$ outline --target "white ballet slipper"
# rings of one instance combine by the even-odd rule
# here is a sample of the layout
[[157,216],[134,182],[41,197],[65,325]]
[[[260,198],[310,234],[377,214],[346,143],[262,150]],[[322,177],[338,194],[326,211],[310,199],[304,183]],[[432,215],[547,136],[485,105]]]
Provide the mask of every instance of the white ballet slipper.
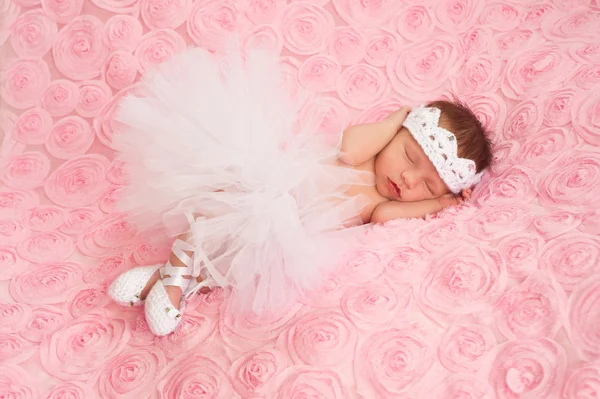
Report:
[[139,306],[144,302],[140,297],[141,292],[146,286],[148,282],[156,271],[162,266],[160,265],[153,265],[151,266],[146,266],[136,267],[123,273],[115,279],[108,289],[108,295],[117,303],[124,306]]

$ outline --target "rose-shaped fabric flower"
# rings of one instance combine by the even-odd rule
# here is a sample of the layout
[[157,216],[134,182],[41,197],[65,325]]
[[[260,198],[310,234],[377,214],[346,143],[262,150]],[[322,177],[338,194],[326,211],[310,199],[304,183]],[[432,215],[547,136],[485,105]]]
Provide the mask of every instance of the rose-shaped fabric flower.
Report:
[[331,56],[325,55],[315,55],[305,60],[298,72],[298,81],[306,88],[312,91],[321,92],[331,91],[335,90],[336,85],[336,81],[341,72],[341,66],[339,62]]
[[383,271],[384,276],[388,279],[397,284],[410,284],[414,286],[419,285],[427,272],[427,268],[423,266],[429,264],[429,253],[419,247],[411,245],[403,245],[399,246],[394,246],[393,251],[385,256],[384,260],[386,265]]
[[286,0],[248,0],[245,5],[245,14],[254,24],[270,23],[274,20],[279,12],[286,6],[287,2]]
[[417,231],[420,237],[420,243],[424,249],[431,251],[442,250],[450,247],[454,247],[464,241],[467,236],[466,226],[464,224],[448,219],[439,219],[431,221],[431,222]]
[[99,259],[87,268],[83,278],[86,283],[101,283],[110,280],[123,271],[130,268],[130,262],[121,255],[115,255]]
[[38,107],[34,107],[22,113],[16,121],[14,130],[13,131],[13,138],[22,144],[31,145],[36,145],[43,144],[52,124],[52,118],[48,111]]
[[10,293],[13,298],[20,303],[35,304],[51,304],[64,302],[67,298],[72,286],[81,282],[81,267],[75,263],[65,262],[59,263],[49,263],[27,271],[13,278],[10,284]]
[[16,334],[0,334],[0,364],[18,364],[27,360],[34,354],[35,350],[33,345]]
[[138,11],[139,4],[139,0],[91,0],[96,6],[112,13],[126,14],[130,14],[134,13]]
[[64,222],[64,215],[62,209],[54,206],[44,205],[32,209],[28,211],[23,215],[23,219],[32,231],[38,231],[47,232],[58,229]]
[[10,35],[10,28],[13,23],[17,20],[21,11],[21,6],[17,3],[13,1],[7,1],[5,0],[0,3],[0,11],[2,16],[2,20],[0,26],[0,45],[4,44]]
[[12,304],[6,304],[0,303],[0,334],[16,333],[20,332],[27,324],[31,316],[31,310],[28,306],[16,303]]
[[322,97],[308,102],[300,111],[300,123],[304,123],[311,121],[318,125],[318,130],[315,138],[319,139],[334,148],[341,139],[342,132],[347,125],[349,117],[347,107],[338,99],[330,97]]
[[165,355],[168,359],[172,359],[182,353],[191,351],[204,341],[215,331],[217,322],[216,318],[188,311],[183,317],[175,332],[169,335],[162,337],[157,337],[155,341],[156,346],[162,349]]
[[299,100],[300,86],[298,79],[298,75],[300,64],[294,57],[280,57],[281,79],[281,83],[285,93],[289,93],[289,97],[293,100]]
[[573,399],[597,396],[600,391],[600,362],[593,362],[584,364],[574,369],[571,369],[566,379],[562,392],[562,397],[568,399]]
[[600,82],[600,65],[584,65],[579,68],[574,77],[573,80],[578,87],[586,90],[590,89]]
[[49,335],[63,326],[70,320],[70,316],[67,312],[52,306],[43,306],[32,308],[31,315],[26,326],[20,333],[22,337],[32,342],[37,343],[41,342],[44,336]]
[[103,39],[105,44],[110,48],[114,50],[120,49],[127,50],[133,50],[142,36],[143,28],[139,20],[131,15],[114,15],[108,19],[104,25]]
[[490,179],[482,186],[478,188],[476,196],[477,200],[480,204],[498,205],[503,204],[511,204],[517,202],[524,204],[531,203],[537,194],[534,189],[532,178],[535,174],[533,170],[525,167],[516,166],[508,169],[500,176],[496,178]]
[[148,346],[153,345],[154,341],[156,337],[149,329],[145,316],[143,312],[131,322],[132,335],[130,341],[127,343],[132,346]]
[[125,185],[129,184],[129,180],[125,168],[125,164],[122,160],[114,159],[111,164],[106,174],[107,180],[112,183],[118,185]]
[[147,243],[143,243],[136,246],[132,254],[135,263],[140,264],[155,264],[164,262],[165,259],[168,259],[171,249],[168,244],[164,245],[155,245]]
[[353,65],[361,61],[366,54],[366,37],[360,32],[354,28],[349,26],[342,27],[336,27],[328,36],[326,43],[329,54],[336,59],[343,65]]
[[91,397],[94,395],[93,390],[90,386],[85,385],[81,383],[73,382],[63,382],[53,387],[48,391],[46,393],[43,399],[83,399]]
[[53,41],[58,31],[56,23],[52,21],[41,12],[43,11],[39,10],[32,10],[22,14],[13,24],[11,30],[11,45],[16,54],[22,57],[37,57],[42,58],[51,49]]
[[17,189],[33,189],[39,187],[47,176],[51,167],[49,158],[43,153],[37,152],[27,152],[13,157],[5,164],[3,173],[1,179],[6,186]]
[[341,100],[348,105],[354,108],[362,109],[381,99],[388,91],[388,84],[385,75],[378,69],[370,65],[361,63],[349,67],[342,72],[337,81],[337,92]]
[[[499,176],[518,162],[518,155],[521,147],[518,141],[502,141],[504,142],[499,142],[493,145],[492,150],[492,164],[489,170],[491,173],[486,176],[482,179],[484,184],[491,179]],[[475,194],[475,199],[480,191],[479,191],[476,186],[474,194]]]
[[0,219],[0,236],[1,242],[8,245],[12,245],[16,244],[22,240],[29,235],[29,230],[26,225],[16,220],[6,219]]
[[[539,4],[535,4],[524,8],[522,12],[521,24],[524,28],[535,29],[539,29],[542,22],[556,9],[550,4],[545,4],[541,3]],[[523,3],[528,5],[528,2]]]
[[90,15],[83,15],[72,20],[65,26],[59,32],[56,40],[53,45],[53,55],[56,66],[60,72],[70,79],[77,80],[93,79],[100,74],[100,70],[108,52],[102,38],[103,28],[103,24],[97,17]]
[[523,233],[512,234],[504,239],[499,243],[497,248],[503,256],[505,260],[509,277],[517,279],[525,278],[538,269],[538,263],[539,255],[545,243],[540,235],[527,232]]
[[310,4],[296,3],[291,3],[282,10],[278,18],[279,27],[283,32],[284,46],[294,54],[305,55],[317,54],[325,44],[325,39],[329,33],[333,30],[335,24],[332,15],[324,9]]
[[161,372],[156,387],[160,397],[167,398],[178,398],[188,396],[188,393],[200,393],[205,396],[216,399],[229,399],[234,397],[234,390],[229,376],[222,366],[208,358],[192,352],[188,353],[183,353],[176,359],[170,362]]
[[435,353],[429,338],[425,332],[415,328],[398,329],[394,328],[376,333],[367,339],[358,351],[354,362],[357,385],[357,392],[365,397],[372,398],[378,397],[385,398],[401,397],[401,395],[409,391],[412,386],[420,381],[433,364]]
[[360,329],[367,330],[380,327],[387,324],[397,317],[398,313],[407,307],[410,301],[410,297],[411,291],[408,285],[401,286],[396,288],[391,285],[384,280],[380,279],[368,283],[362,286],[348,290],[341,301],[342,310],[347,317]]
[[54,80],[47,86],[41,94],[39,101],[40,106],[45,109],[54,117],[62,117],[72,112],[75,108],[79,99],[79,89],[78,85],[68,80]]
[[283,48],[283,38],[281,32],[272,25],[259,25],[249,30],[243,39],[242,43],[242,47],[246,52],[250,52],[253,49],[262,49],[270,52],[273,54],[280,54]]
[[101,397],[109,398],[122,396],[142,398],[143,397],[151,396],[156,378],[160,370],[164,368],[166,361],[164,355],[160,349],[151,347],[138,348],[131,349],[115,357],[109,361],[101,372],[98,381],[98,386]]
[[82,234],[78,238],[77,247],[84,255],[95,257],[103,257],[108,255],[109,249],[114,255],[114,249],[119,248],[124,249],[131,241],[135,236],[136,233],[132,225],[125,220],[122,214],[114,214],[105,217],[90,227]]
[[465,32],[472,27],[476,23],[483,8],[484,3],[474,0],[444,0],[436,3],[436,13],[440,28],[447,32],[452,34]]
[[96,284],[90,284],[86,285],[82,285],[75,287],[73,291],[70,295],[65,304],[71,314],[75,318],[77,318],[96,308],[101,308],[109,302],[109,299],[107,295],[107,287]]
[[13,364],[9,365],[0,365],[0,396],[7,398],[30,399],[40,398],[39,393],[35,387],[35,380],[23,369],[16,365]]
[[556,46],[546,46],[533,50],[524,50],[513,53],[507,64],[505,74],[501,82],[501,88],[503,93],[508,97],[512,99],[520,99],[538,95],[553,90],[561,88],[565,77],[571,74],[575,64],[570,57],[565,57],[560,48]]
[[375,33],[370,33],[366,46],[365,61],[371,65],[379,67],[385,66],[389,57],[390,57],[392,53],[396,52],[403,40],[394,32],[382,29],[378,29]]
[[428,101],[441,94],[448,79],[461,67],[462,61],[455,44],[439,38],[416,42],[399,50],[388,59],[386,70],[394,89],[398,92],[412,99],[423,101]]
[[468,314],[483,310],[505,291],[507,280],[506,268],[499,253],[480,245],[476,247],[470,246],[461,246],[437,259],[416,294],[416,299],[425,312],[444,323],[447,319],[452,319],[454,315]]
[[17,59],[4,67],[1,72],[0,77],[0,82],[1,88],[0,95],[7,104],[18,109],[24,109],[32,107],[40,96],[45,87],[50,83],[50,72],[47,63],[41,59]]
[[597,38],[595,34],[597,27],[598,20],[600,20],[600,11],[596,10],[590,10],[577,8],[569,12],[564,12],[554,13],[548,18],[544,20],[541,26],[542,31],[547,39],[552,42],[563,41],[572,41],[575,37],[579,42],[596,43]]
[[546,239],[551,239],[574,229],[578,227],[581,223],[581,218],[580,218],[569,212],[562,210],[550,212],[541,216],[534,221],[534,225],[538,232]]
[[501,347],[493,363],[489,377],[489,383],[493,386],[497,399],[522,398],[530,397],[535,398],[549,397],[553,393],[560,389],[566,366],[566,357],[564,348],[554,341],[544,338],[508,342]]
[[79,115],[85,118],[91,118],[96,116],[105,103],[109,101],[112,93],[108,85],[102,81],[98,80],[90,80],[88,81],[80,82],[79,89],[79,96],[78,103],[75,109]]
[[200,47],[215,51],[220,50],[224,50],[227,46],[227,41],[232,33],[244,33],[249,27],[250,23],[244,14],[240,3],[234,0],[201,0],[194,3],[187,15],[186,26],[187,33],[194,42]]
[[191,6],[192,2],[191,0],[141,0],[141,15],[144,22],[150,29],[159,29],[168,28],[175,29],[183,24],[185,21]]
[[102,213],[96,208],[79,208],[66,211],[64,224],[60,227],[60,231],[66,234],[78,234],[88,229],[94,223],[101,219]]
[[237,392],[245,397],[250,397],[253,395],[263,395],[271,393],[269,387],[269,383],[287,367],[289,362],[285,354],[278,350],[274,349],[265,348],[257,351],[250,352],[236,360],[231,367],[231,374],[233,378],[233,385]]
[[118,50],[107,57],[102,69],[102,77],[110,86],[118,90],[123,89],[133,84],[137,75],[138,65],[138,61],[136,57],[127,51],[123,50]]
[[544,103],[544,124],[551,126],[563,126],[571,121],[571,115],[570,111],[573,109],[573,100],[578,92],[577,90],[569,88],[547,93]]
[[584,206],[592,204],[598,197],[598,185],[594,183],[600,179],[600,151],[589,147],[576,147],[563,153],[540,173],[537,183],[537,187],[541,202],[548,205],[561,204],[576,206]]
[[45,183],[45,192],[49,199],[58,205],[68,207],[78,207],[90,205],[96,201],[108,186],[108,182],[105,179],[105,175],[109,162],[106,158],[100,155],[91,154],[72,159],[64,163],[58,168],[54,172]]
[[475,94],[467,97],[466,101],[472,111],[477,117],[486,129],[492,131],[494,137],[500,137],[500,132],[498,131],[504,123],[507,112],[507,107],[503,98],[495,94]]
[[31,191],[13,190],[5,188],[0,188],[0,217],[11,217],[29,209],[33,208],[39,205],[40,200],[39,197],[35,191]]
[[600,145],[600,135],[599,131],[600,127],[600,95],[594,91],[590,92],[586,91],[580,93],[574,100],[571,110],[573,126],[580,137],[588,143],[594,146]]
[[359,248],[347,255],[343,262],[343,277],[352,283],[361,284],[372,280],[378,277],[382,273],[384,265],[379,254],[371,249],[366,247],[364,248]]
[[194,302],[197,311],[206,315],[216,315],[220,314],[226,295],[225,289],[217,288],[213,288],[207,293],[203,293],[202,295],[198,295]]
[[98,309],[74,320],[42,341],[40,348],[41,364],[49,375],[65,380],[85,381],[96,375],[103,366],[122,351],[130,337],[130,330],[125,320],[115,316],[104,309]]
[[41,0],[12,0],[12,3],[15,5],[22,7],[30,7],[35,6],[40,4]]
[[335,371],[322,369],[322,368],[297,366],[286,369],[278,378],[283,381],[277,389],[277,395],[274,399],[300,398],[317,397],[325,399],[341,399],[346,398],[348,394],[344,389],[341,378]]
[[523,144],[518,156],[519,160],[538,171],[546,168],[550,162],[563,152],[565,148],[571,148],[577,145],[577,140],[573,132],[563,128],[555,127],[540,130]]
[[47,17],[60,24],[66,24],[72,20],[80,14],[82,10],[84,0],[41,0],[42,9]]
[[162,29],[149,32],[141,38],[135,51],[135,56],[137,59],[140,73],[144,74],[149,69],[155,66],[171,59],[173,55],[185,49],[185,43],[182,37],[175,31],[168,29]]
[[462,71],[458,78],[452,81],[454,91],[460,93],[496,92],[499,80],[502,70],[502,65],[499,60],[486,55],[480,55],[469,58],[463,67]]
[[496,344],[496,339],[492,331],[483,325],[462,323],[452,325],[446,332],[440,344],[438,351],[438,357],[443,366],[449,370],[456,373],[467,372],[475,372],[481,367],[487,356]]
[[220,315],[219,328],[222,338],[230,345],[245,350],[252,348],[257,348],[261,346],[266,342],[279,336],[286,327],[295,319],[298,312],[302,309],[302,305],[298,304],[293,304],[287,309],[268,315],[239,314],[233,306],[225,306]]
[[373,123],[381,121],[388,117],[392,113],[396,111],[401,108],[404,103],[399,100],[394,98],[390,98],[379,102],[371,106],[363,111],[353,120],[352,124],[360,124]]
[[[18,255],[15,249],[8,247],[0,247],[0,281],[9,280],[16,275],[25,271],[29,267],[29,263]],[[3,231],[4,225],[0,220],[0,239],[4,240],[3,243],[9,241],[4,239],[6,236]]]
[[572,232],[562,235],[549,241],[544,248],[540,260],[540,266],[553,274],[566,290],[571,290],[580,282],[592,276],[600,271],[600,239],[594,235],[578,232]]
[[370,1],[337,0],[333,0],[333,4],[340,17],[346,21],[349,25],[353,25],[373,27],[381,27],[393,16],[398,7],[398,3],[392,0],[383,0],[374,2]]
[[532,224],[533,220],[533,215],[522,206],[510,205],[499,205],[501,206],[484,207],[482,212],[478,214],[473,223],[469,225],[470,234],[477,239],[489,241],[495,240],[524,230]]
[[467,374],[456,374],[447,378],[435,386],[426,396],[429,399],[488,399],[493,397],[493,391],[490,385],[487,383],[478,379],[475,375]]
[[487,4],[486,4],[479,18],[479,22],[484,25],[488,26],[497,31],[509,31],[518,27],[521,21],[519,10],[510,4],[503,2],[492,2]]
[[349,283],[343,280],[341,276],[331,275],[319,286],[316,286],[313,290],[303,293],[299,300],[302,303],[310,306],[314,308],[326,308],[334,306],[339,306],[342,297],[348,289]]
[[561,327],[561,312],[565,309],[566,295],[560,286],[552,284],[549,278],[540,271],[528,277],[524,282],[508,291],[499,299],[494,308],[494,315],[496,326],[501,333],[510,340],[541,337],[553,338]]
[[530,30],[518,30],[514,30],[496,35],[488,41],[487,46],[490,55],[503,59],[510,58],[517,50],[524,48],[534,48],[544,42],[543,39],[537,32]]
[[348,363],[347,353],[353,353],[357,342],[357,330],[348,319],[341,314],[333,311],[318,311],[308,313],[294,323],[282,337],[283,343],[289,351],[291,359],[295,364],[303,364],[325,366],[335,366]]
[[582,281],[574,290],[569,300],[568,322],[567,329],[570,340],[573,344],[582,358],[590,360],[597,359],[600,354],[600,339],[597,329],[597,321],[600,316],[600,275],[597,274]]
[[60,159],[70,159],[86,153],[92,145],[95,137],[88,122],[84,119],[78,116],[68,116],[57,121],[53,126],[45,142],[45,146],[48,152],[53,156]]
[[397,13],[394,24],[401,36],[410,41],[416,41],[428,36],[433,32],[435,25],[430,8],[423,5],[411,5],[403,8]]
[[505,122],[503,135],[506,140],[521,140],[536,133],[539,129],[543,121],[543,112],[542,103],[538,100],[531,99],[519,103],[508,115]]

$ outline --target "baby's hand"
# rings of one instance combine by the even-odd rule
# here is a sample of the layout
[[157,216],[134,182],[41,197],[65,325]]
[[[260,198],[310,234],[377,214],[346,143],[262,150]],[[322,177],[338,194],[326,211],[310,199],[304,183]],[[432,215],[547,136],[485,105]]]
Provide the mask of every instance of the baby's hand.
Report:
[[466,189],[459,195],[451,194],[453,193],[443,195],[439,199],[440,205],[444,208],[461,204],[461,203],[470,199],[472,193],[472,189]]

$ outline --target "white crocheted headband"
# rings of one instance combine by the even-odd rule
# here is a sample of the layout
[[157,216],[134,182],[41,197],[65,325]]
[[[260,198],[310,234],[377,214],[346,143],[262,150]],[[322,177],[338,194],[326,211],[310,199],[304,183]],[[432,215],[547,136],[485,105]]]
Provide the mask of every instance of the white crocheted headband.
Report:
[[472,160],[458,157],[458,149],[456,137],[452,132],[438,126],[441,112],[438,108],[420,106],[412,110],[404,121],[403,126],[407,128],[422,148],[433,164],[442,179],[453,193],[459,194],[463,189],[467,189],[480,182],[482,173],[476,173],[476,164]]

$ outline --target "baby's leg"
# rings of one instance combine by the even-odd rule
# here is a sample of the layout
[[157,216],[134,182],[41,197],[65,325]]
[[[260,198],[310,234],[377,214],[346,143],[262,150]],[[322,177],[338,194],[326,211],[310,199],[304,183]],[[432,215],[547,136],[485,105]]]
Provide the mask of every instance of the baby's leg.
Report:
[[[176,286],[165,286],[165,289],[173,305],[178,309],[182,294],[181,288]],[[152,277],[140,295],[141,300],[145,299],[151,289],[160,277],[159,270]],[[170,264],[174,267],[187,267],[171,250],[169,257]],[[191,242],[192,233],[185,233],[177,237],[177,239],[190,243]],[[192,256],[194,252],[190,251],[184,251],[188,256]],[[198,277],[197,280],[198,282],[202,281],[202,278]],[[183,276],[187,279],[193,278],[190,276]],[[165,277],[169,277],[167,274]]]

